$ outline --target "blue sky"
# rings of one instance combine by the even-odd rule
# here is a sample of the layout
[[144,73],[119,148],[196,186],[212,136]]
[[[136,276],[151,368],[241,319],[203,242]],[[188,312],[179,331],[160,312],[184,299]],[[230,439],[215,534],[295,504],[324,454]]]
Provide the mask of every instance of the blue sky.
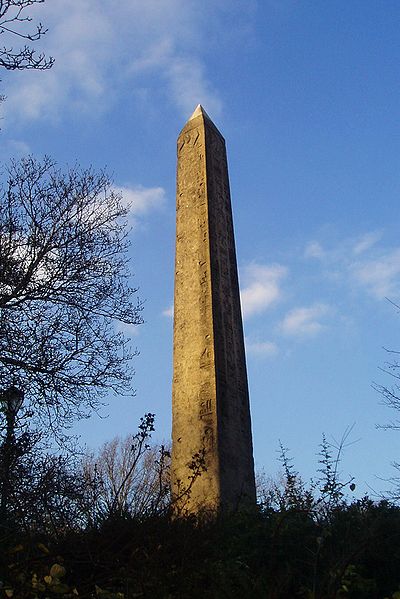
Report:
[[175,146],[178,133],[198,103],[202,104],[226,138],[244,314],[256,465],[274,476],[279,438],[290,449],[298,469],[306,479],[315,474],[318,447],[323,431],[329,439],[339,439],[348,426],[355,424],[342,464],[343,476],[354,475],[358,494],[388,488],[382,478],[393,475],[390,462],[399,458],[400,434],[375,430],[375,425],[393,417],[371,386],[372,381],[391,383],[378,369],[388,357],[382,347],[399,349],[399,314],[386,298],[400,302],[400,241],[398,220],[400,135],[399,124],[400,4],[396,1],[223,0],[121,0],[117,3],[100,0],[52,0],[30,11],[50,29],[40,48],[57,58],[53,70],[46,72],[3,73],[1,86],[8,99],[2,104],[1,161],[28,153],[53,156],[60,164],[106,166],[116,183],[133,202],[132,271],[145,303],[145,324],[134,331],[134,343],[141,352],[135,363],[135,399],[112,399],[102,419],[94,418],[76,427],[91,448],[116,435],[134,432],[140,415],[149,411],[157,413],[157,439],[169,439],[172,365],[172,318],[175,206]]

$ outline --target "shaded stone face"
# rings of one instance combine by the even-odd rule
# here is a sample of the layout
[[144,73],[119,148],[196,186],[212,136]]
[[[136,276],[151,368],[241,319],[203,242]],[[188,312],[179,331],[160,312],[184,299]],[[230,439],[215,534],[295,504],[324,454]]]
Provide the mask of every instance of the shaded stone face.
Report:
[[174,346],[172,476],[173,494],[178,512],[196,512],[200,510],[235,509],[255,502],[255,490],[248,389],[229,185],[225,145],[224,139],[201,107],[198,107],[183,129],[178,140],[176,243],[174,319]]

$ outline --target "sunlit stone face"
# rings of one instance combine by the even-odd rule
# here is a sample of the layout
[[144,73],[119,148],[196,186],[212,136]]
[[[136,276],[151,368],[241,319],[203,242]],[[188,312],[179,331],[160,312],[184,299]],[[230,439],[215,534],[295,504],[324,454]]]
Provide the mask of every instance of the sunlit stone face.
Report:
[[176,241],[174,320],[173,433],[172,466],[172,482],[176,511],[182,513],[202,510],[233,509],[255,503],[255,486],[248,390],[234,238],[226,155],[224,139],[203,109],[198,106],[180,134],[178,142]]

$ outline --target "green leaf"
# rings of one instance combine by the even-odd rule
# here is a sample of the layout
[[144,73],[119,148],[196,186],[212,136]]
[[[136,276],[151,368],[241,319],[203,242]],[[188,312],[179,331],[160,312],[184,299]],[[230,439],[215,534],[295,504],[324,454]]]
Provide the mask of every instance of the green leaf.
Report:
[[70,592],[70,589],[68,585],[63,583],[58,583],[60,582],[56,583],[51,586],[51,591],[52,593],[61,594],[65,594]]
[[64,577],[66,573],[66,569],[61,565],[57,563],[54,563],[50,569],[50,574],[53,578],[60,579]]

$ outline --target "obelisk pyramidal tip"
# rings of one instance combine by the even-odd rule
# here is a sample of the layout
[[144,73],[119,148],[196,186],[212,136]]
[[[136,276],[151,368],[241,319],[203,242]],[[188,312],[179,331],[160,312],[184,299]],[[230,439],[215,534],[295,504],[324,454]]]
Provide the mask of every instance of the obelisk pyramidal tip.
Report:
[[178,142],[176,240],[174,315],[173,433],[172,454],[172,487],[175,509],[181,513],[205,510],[235,509],[255,504],[255,486],[249,401],[241,311],[226,153],[224,138],[199,104],[179,135]]
[[211,121],[211,120],[207,113],[204,109],[201,104],[198,104],[192,115],[190,116],[189,121],[201,115],[207,118]]

